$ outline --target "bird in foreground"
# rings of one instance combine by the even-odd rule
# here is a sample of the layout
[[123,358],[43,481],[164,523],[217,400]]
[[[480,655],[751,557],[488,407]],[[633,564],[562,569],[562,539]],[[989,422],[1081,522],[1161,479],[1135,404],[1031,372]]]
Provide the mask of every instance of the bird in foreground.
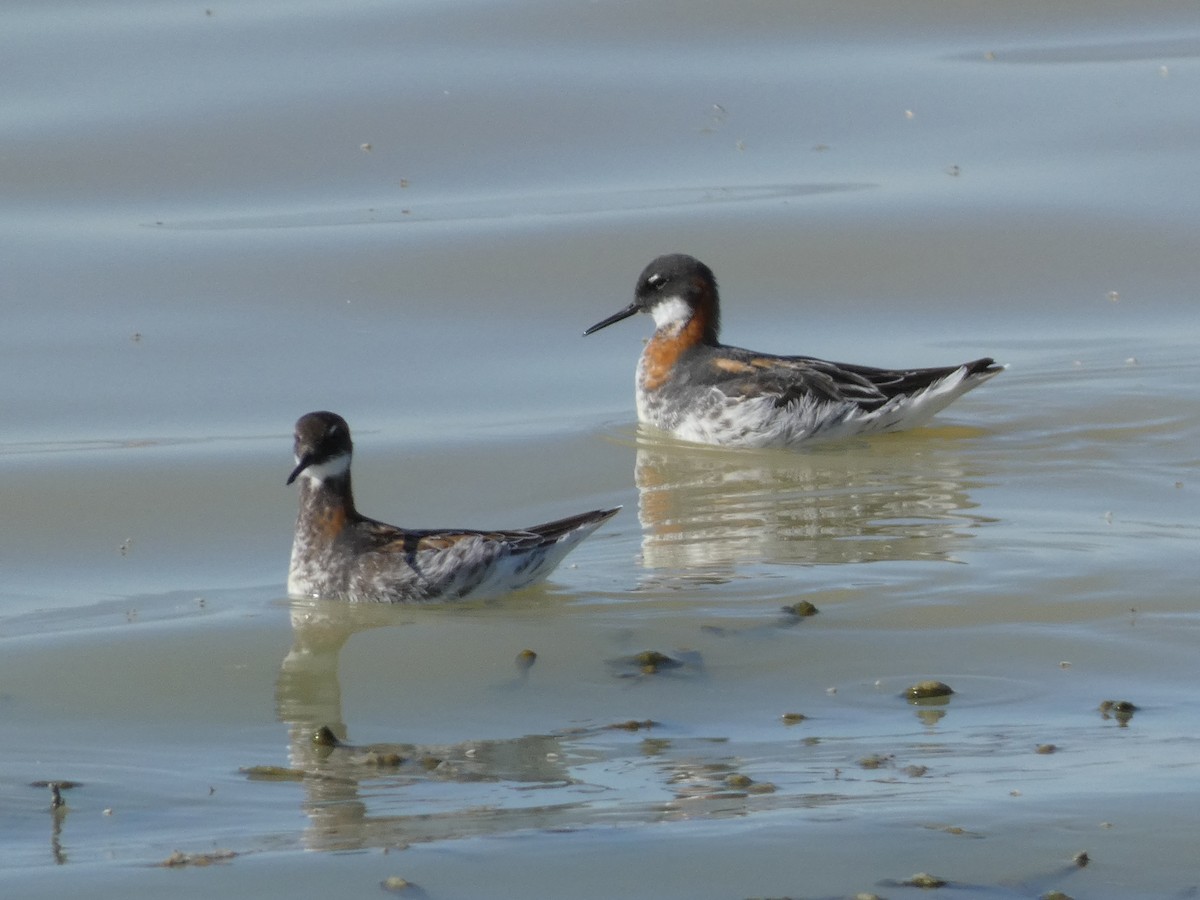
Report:
[[674,254],[657,257],[640,273],[632,304],[585,330],[585,336],[641,312],[652,315],[657,329],[641,355],[636,374],[636,399],[639,420],[687,441],[733,447],[783,447],[807,442],[904,429],[922,424],[957,398],[1005,369],[987,357],[955,366],[895,370],[832,362],[804,356],[776,356],[725,345],[719,341],[719,299],[715,276],[705,264],[687,254]]
[[574,546],[617,512],[620,507],[589,512],[521,530],[487,531],[463,529],[441,530],[407,530],[368,518],[356,511],[351,488],[352,441],[348,423],[334,412],[320,411],[304,415],[295,423],[295,466],[286,483],[300,480],[300,505],[289,569],[288,588],[289,595],[359,602],[411,602],[490,597],[529,586],[545,578]]

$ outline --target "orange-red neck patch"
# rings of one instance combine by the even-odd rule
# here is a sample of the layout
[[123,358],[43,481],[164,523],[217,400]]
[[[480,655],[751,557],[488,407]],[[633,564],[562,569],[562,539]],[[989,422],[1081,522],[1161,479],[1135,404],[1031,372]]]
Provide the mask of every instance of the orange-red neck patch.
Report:
[[642,389],[649,391],[658,390],[669,378],[672,370],[685,351],[704,342],[709,317],[706,310],[697,309],[687,323],[671,335],[663,335],[657,332],[647,344],[642,354]]

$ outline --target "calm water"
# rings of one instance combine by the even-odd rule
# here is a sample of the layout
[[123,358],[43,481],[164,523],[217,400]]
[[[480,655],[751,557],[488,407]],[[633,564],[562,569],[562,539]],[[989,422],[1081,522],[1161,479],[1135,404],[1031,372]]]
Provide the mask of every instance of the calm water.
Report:
[[[10,735],[0,753],[0,885],[5,895],[378,896],[384,879],[402,876],[426,897],[630,896],[684,897],[919,895],[901,882],[922,870],[950,881],[946,896],[1186,896],[1196,889],[1192,806],[1198,770],[1200,329],[1195,160],[1200,149],[1200,30],[1193,3],[673,3],[409,2],[185,4],[9,2],[0,34],[0,233],[6,246],[0,354],[5,426],[0,435],[0,703]],[[882,364],[943,364],[991,354],[1011,368],[919,432],[795,453],[730,453],[667,442],[634,426],[632,369],[650,323],[638,319],[582,340],[581,329],[628,303],[636,273],[656,254],[678,249],[708,261],[723,283],[726,339],[755,348]],[[288,603],[283,588],[296,494],[286,487],[293,420],[318,407],[343,413],[357,433],[356,489],[365,512],[412,526],[516,526],[616,502],[626,510],[578,550],[546,586],[491,604],[389,610]],[[925,677],[956,688],[946,706],[914,708],[900,694]],[[647,676],[631,659],[652,649],[682,664]],[[43,781],[74,781],[56,814]],[[1101,714],[1104,699],[1136,703],[1132,719]],[[780,609],[803,599],[821,611],[800,621]],[[326,727],[347,745],[313,744]]]

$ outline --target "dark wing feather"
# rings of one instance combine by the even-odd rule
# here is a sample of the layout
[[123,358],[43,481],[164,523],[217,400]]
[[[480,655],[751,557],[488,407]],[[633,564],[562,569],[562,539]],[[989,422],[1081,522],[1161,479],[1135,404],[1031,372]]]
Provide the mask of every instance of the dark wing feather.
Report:
[[506,530],[437,529],[405,530],[373,520],[363,520],[360,534],[366,538],[367,549],[388,552],[401,552],[408,555],[427,550],[445,550],[466,539],[481,537],[486,540],[508,544],[513,550],[531,549],[555,543],[566,534],[588,524],[599,524],[619,512],[619,508],[592,511],[524,529]]
[[988,374],[1000,371],[989,357],[954,366],[896,370],[827,361],[811,357],[761,354],[734,347],[696,347],[693,352],[707,356],[678,369],[692,374],[691,384],[716,387],[728,396],[771,396],[779,407],[808,397],[830,402],[850,402],[866,409],[878,408],[895,396],[912,394],[952,374],[965,365],[969,374]]
[[541,538],[543,543],[555,543],[566,534],[579,528],[591,525],[598,525],[610,518],[620,511],[621,507],[591,511],[573,516],[530,527],[527,531],[536,534]]

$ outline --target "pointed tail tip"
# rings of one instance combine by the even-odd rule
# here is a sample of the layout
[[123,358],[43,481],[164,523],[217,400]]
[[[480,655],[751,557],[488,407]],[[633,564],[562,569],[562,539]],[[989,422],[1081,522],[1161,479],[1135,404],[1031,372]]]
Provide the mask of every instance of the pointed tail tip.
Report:
[[596,528],[616,515],[624,507],[620,506],[609,508],[599,509],[583,514],[580,518],[582,527],[586,528],[590,530]]
[[586,524],[593,525],[598,525],[610,519],[622,510],[622,506],[619,505],[611,508],[596,509],[579,517],[584,520]]
[[988,377],[993,376],[1002,372],[1008,368],[1008,364],[997,364],[992,357],[986,357],[964,364],[968,375],[978,375]]

